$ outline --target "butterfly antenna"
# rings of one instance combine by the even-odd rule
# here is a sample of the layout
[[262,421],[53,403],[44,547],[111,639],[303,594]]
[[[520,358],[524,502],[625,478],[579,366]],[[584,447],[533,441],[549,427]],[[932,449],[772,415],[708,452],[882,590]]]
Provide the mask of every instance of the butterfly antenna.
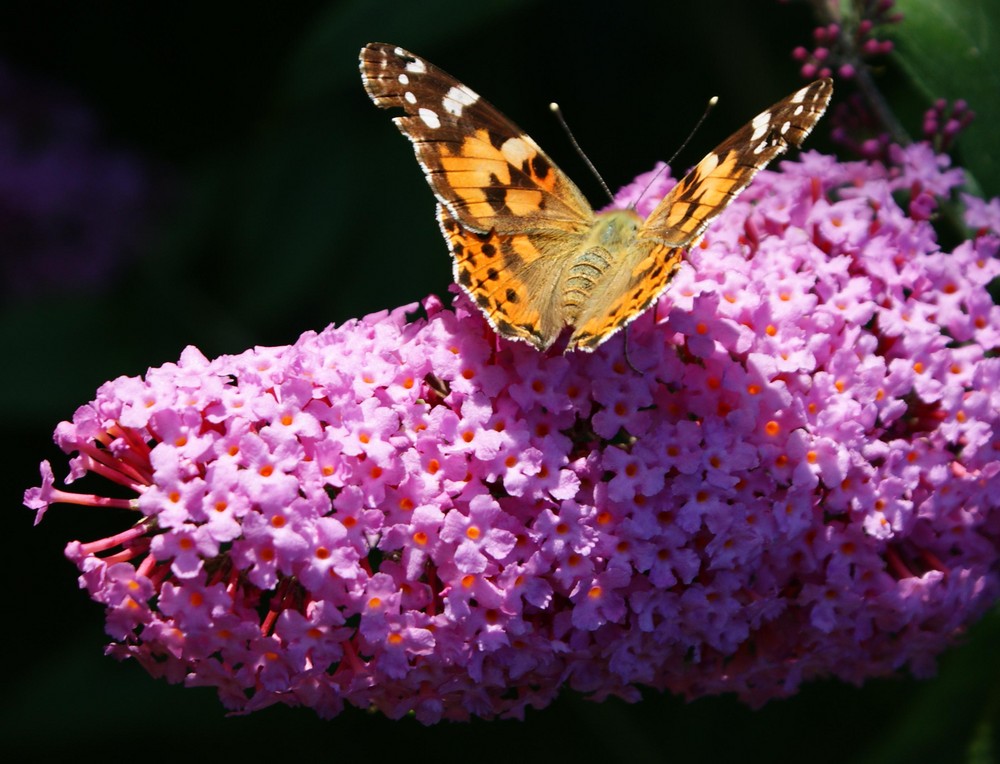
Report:
[[708,101],[702,114],[687,136],[662,168],[653,175],[632,206],[633,209],[646,193],[655,181],[668,169],[672,166],[674,161],[677,157],[684,149],[699,129],[711,111],[718,104],[718,96],[713,96]]
[[554,114],[568,137],[572,145],[576,151],[596,178],[604,191],[612,202],[614,201],[614,196],[605,181],[589,158],[585,153],[575,138],[564,117],[558,104],[553,101],[550,105],[550,109]]

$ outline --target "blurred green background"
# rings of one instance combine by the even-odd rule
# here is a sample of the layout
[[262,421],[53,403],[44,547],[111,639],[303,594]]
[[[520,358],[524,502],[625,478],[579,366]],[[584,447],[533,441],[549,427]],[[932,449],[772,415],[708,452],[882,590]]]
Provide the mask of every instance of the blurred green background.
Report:
[[[79,209],[60,207],[72,262],[41,262],[39,231],[23,231],[0,212],[0,252],[9,284],[0,285],[0,340],[8,356],[0,404],[8,451],[6,510],[12,523],[3,699],[0,703],[0,738],[7,749],[41,754],[92,751],[192,758],[316,754],[386,760],[415,754],[445,761],[714,761],[911,762],[990,761],[998,699],[1000,624],[994,616],[975,627],[967,644],[946,655],[936,680],[882,679],[857,689],[834,682],[811,683],[796,698],[753,711],[726,697],[688,703],[651,692],[642,704],[589,703],[570,695],[525,721],[423,727],[411,720],[393,722],[355,710],[323,723],[310,710],[273,708],[249,717],[226,718],[211,689],[188,690],[150,679],[136,665],[105,658],[102,610],[77,589],[75,570],[61,555],[68,539],[90,540],[122,529],[123,516],[59,506],[36,529],[20,504],[22,490],[37,483],[37,461],[48,457],[62,479],[66,460],[51,443],[51,431],[106,380],[172,361],[191,343],[210,356],[293,342],[301,332],[446,292],[451,268],[433,216],[434,203],[406,141],[364,94],[357,71],[357,52],[366,41],[395,42],[435,62],[483,94],[529,132],[597,204],[601,196],[545,107],[559,100],[578,138],[614,189],[674,152],[713,93],[721,103],[677,163],[688,166],[741,123],[800,84],[790,49],[812,43],[809,7],[766,0],[642,3],[429,0],[296,3],[0,3],[0,62],[25,83],[14,102],[0,99],[0,131],[25,98],[77,103],[98,125],[83,150],[94,162],[57,162],[60,173],[90,175],[78,184]],[[986,42],[991,2],[924,2],[916,9],[959,41],[940,66],[927,59],[945,47],[916,33],[900,39],[901,56],[882,75],[914,133],[927,96],[967,97],[981,114],[997,110],[997,53]],[[961,145],[983,188],[997,194],[994,120],[985,119]],[[94,235],[115,230],[120,243],[95,277],[86,277]],[[0,184],[18,158],[47,150],[54,128],[42,120],[42,130],[0,164]],[[113,164],[131,190],[105,200],[103,173]],[[830,149],[822,124],[808,145]],[[30,197],[48,204],[43,183]],[[970,78],[965,65],[990,74]]]

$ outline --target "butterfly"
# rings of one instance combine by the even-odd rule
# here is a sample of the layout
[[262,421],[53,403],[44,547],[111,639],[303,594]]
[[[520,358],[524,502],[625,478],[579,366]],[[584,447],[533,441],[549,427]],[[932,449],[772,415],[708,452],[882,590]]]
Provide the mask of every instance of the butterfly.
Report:
[[383,43],[369,43],[359,53],[363,85],[377,107],[403,109],[392,121],[412,143],[417,159],[437,199],[437,218],[454,260],[454,277],[500,335],[546,351],[566,331],[570,334],[565,350],[591,351],[645,311],[663,293],[686,253],[710,224],[772,159],[802,142],[825,111],[832,94],[832,79],[821,79],[801,88],[761,113],[715,148],[679,181],[645,220],[630,208],[595,214],[582,193],[527,134],[471,89],[427,61],[399,47]]

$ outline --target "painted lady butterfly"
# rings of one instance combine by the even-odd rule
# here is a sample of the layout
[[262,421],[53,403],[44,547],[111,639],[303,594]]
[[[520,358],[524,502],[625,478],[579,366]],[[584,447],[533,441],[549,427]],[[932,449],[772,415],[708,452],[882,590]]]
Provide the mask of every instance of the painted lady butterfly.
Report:
[[709,225],[762,168],[791,145],[799,147],[827,107],[833,88],[831,79],[819,80],[795,92],[754,118],[707,155],[672,189],[645,221],[632,209],[595,214],[578,188],[523,131],[468,87],[420,57],[390,44],[372,43],[361,49],[360,65],[364,87],[378,107],[404,110],[393,121],[412,143],[419,162],[438,201],[438,219],[454,260],[454,276],[501,336],[530,343],[541,351],[550,347],[567,327],[573,329],[566,348],[591,351],[644,311],[662,294],[684,255]]

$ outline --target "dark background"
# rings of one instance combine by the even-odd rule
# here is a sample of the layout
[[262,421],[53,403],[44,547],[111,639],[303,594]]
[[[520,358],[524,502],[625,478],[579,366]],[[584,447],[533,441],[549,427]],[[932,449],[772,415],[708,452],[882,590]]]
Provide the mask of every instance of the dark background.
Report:
[[[37,461],[49,457],[61,480],[66,462],[51,442],[51,431],[105,381],[175,360],[189,343],[211,356],[294,341],[301,332],[446,292],[451,268],[433,216],[434,203],[405,140],[364,94],[357,71],[357,52],[366,41],[395,42],[431,60],[482,93],[529,132],[598,205],[602,198],[545,107],[559,100],[582,145],[614,189],[674,153],[712,94],[720,105],[677,162],[686,167],[755,113],[801,84],[790,50],[812,40],[807,6],[760,0],[704,2],[366,2],[244,3],[0,3],[0,61],[28,80],[86,107],[101,127],[89,150],[129,157],[145,180],[141,203],[123,207],[106,224],[130,230],[116,260],[95,279],[60,279],[60,266],[0,290],[0,340],[7,356],[0,401],[7,444],[8,585],[0,739],[19,750],[213,758],[359,755],[383,761],[416,754],[448,761],[676,760],[957,761],[996,707],[997,619],[979,624],[969,645],[946,655],[942,675],[925,683],[905,678],[874,681],[859,689],[832,682],[810,683],[796,698],[753,711],[726,697],[688,703],[651,692],[641,704],[590,703],[570,694],[525,721],[422,727],[411,719],[394,722],[353,709],[326,723],[306,709],[272,708],[248,717],[226,718],[211,689],[190,690],[149,679],[138,666],[105,658],[102,610],[77,589],[75,569],[61,556],[66,541],[96,539],[124,528],[122,514],[58,505],[37,529],[20,503],[22,490],[37,483]],[[4,218],[0,217],[0,257],[10,273],[33,273],[32,238],[4,245]],[[823,124],[809,146],[830,149]]]

